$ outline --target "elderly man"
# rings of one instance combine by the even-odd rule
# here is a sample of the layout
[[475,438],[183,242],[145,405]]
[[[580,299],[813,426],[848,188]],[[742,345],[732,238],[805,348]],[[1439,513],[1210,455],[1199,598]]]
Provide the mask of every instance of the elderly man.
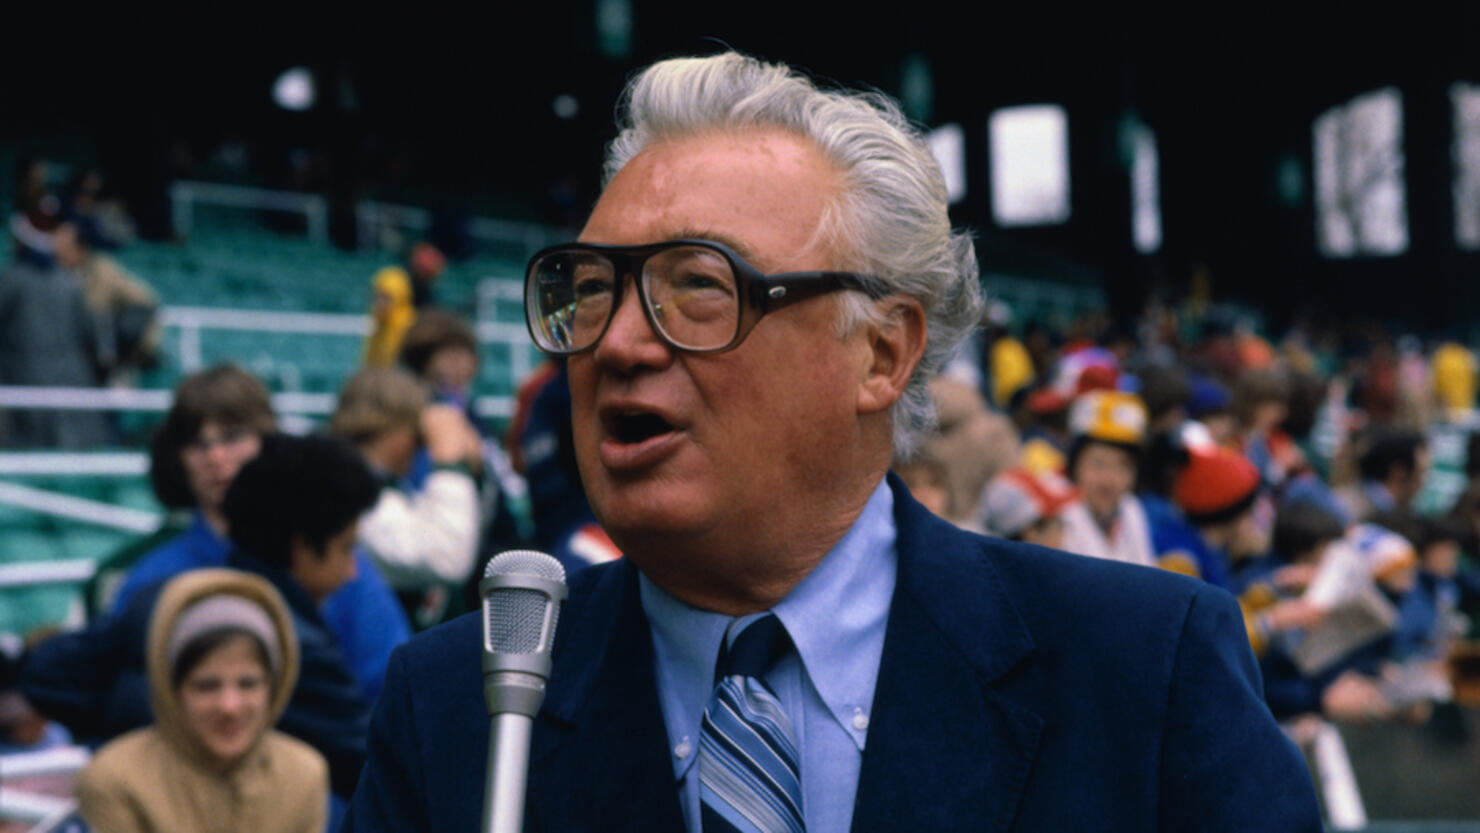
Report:
[[[600,522],[628,557],[574,576],[530,757],[526,828],[552,831],[1319,830],[1309,776],[1267,712],[1237,607],[1227,595],[1180,576],[967,535],[926,513],[885,470],[930,420],[926,383],[980,313],[973,246],[949,228],[943,179],[921,139],[883,97],[820,91],[790,70],[730,54],[659,62],[632,81],[623,129],[608,151],[606,187],[578,242],[537,253],[526,276],[529,328],[542,349],[569,357],[575,445],[583,481]],[[487,737],[476,618],[463,618],[398,650],[373,725],[370,757],[345,830],[471,831],[478,825]]]

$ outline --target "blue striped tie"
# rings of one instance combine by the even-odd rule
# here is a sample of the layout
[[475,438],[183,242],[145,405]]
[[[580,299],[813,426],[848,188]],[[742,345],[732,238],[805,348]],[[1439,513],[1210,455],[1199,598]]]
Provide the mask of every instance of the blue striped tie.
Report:
[[700,779],[702,833],[804,833],[799,776],[799,757],[792,725],[774,694],[761,679],[768,669],[793,648],[791,640],[775,614],[768,614],[752,622],[735,636],[727,632],[716,670],[717,684],[703,715],[698,764]]

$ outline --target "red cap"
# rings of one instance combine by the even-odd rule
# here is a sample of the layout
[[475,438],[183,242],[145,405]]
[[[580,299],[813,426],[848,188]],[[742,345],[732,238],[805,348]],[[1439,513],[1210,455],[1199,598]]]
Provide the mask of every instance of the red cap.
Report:
[[1119,380],[1119,373],[1116,368],[1104,365],[1089,365],[1082,370],[1078,378],[1076,388],[1076,395],[1096,390],[1115,390]]
[[1225,447],[1190,448],[1189,462],[1176,477],[1174,485],[1174,500],[1190,518],[1209,519],[1240,508],[1256,494],[1260,482],[1259,473],[1253,464],[1241,454]]
[[1027,397],[1025,403],[1030,412],[1041,414],[1055,413],[1066,409],[1070,403],[1070,398],[1060,391],[1050,387],[1042,387],[1030,393]]

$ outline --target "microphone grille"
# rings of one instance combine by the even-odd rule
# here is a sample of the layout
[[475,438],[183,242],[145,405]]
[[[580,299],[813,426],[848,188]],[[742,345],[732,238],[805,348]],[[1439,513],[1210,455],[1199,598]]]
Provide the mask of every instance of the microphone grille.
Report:
[[550,580],[565,582],[565,570],[558,560],[548,554],[527,550],[512,550],[501,553],[490,561],[485,570],[484,578],[505,574],[516,574],[531,575]]
[[[507,587],[493,589],[485,599],[485,622],[488,632],[488,645],[495,653],[516,654],[531,654],[539,652],[545,641],[544,627],[546,610],[554,602],[545,592],[525,588]],[[500,554],[490,562],[484,576],[527,575],[564,583],[565,570],[557,560],[546,554],[533,551],[516,550]],[[552,633],[560,609],[557,603],[552,615],[551,628]]]

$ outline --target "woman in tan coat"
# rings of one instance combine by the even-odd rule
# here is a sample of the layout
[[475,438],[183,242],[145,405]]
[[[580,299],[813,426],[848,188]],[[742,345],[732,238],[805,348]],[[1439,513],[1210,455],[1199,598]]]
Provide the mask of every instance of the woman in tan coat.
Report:
[[80,777],[76,789],[82,815],[96,833],[243,833],[261,831],[320,833],[326,824],[328,777],[325,760],[310,747],[271,728],[290,698],[298,672],[298,648],[288,608],[270,584],[255,576],[222,568],[183,573],[163,589],[151,618],[147,648],[154,726],[124,734],[102,748]]

